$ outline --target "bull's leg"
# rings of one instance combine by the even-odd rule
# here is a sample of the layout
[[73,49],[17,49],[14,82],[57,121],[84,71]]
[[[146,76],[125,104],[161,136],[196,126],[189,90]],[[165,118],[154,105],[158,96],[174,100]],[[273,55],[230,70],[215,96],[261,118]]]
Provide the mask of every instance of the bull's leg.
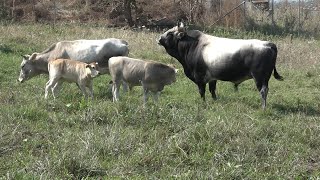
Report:
[[260,93],[262,100],[262,107],[265,111],[266,106],[268,90],[268,81],[270,77],[271,73],[269,76],[261,76],[253,75],[254,81],[255,79],[256,86],[258,90]]
[[262,85],[262,87],[260,91],[260,92],[262,99],[262,108],[265,109],[266,107],[267,98],[268,90],[268,85],[264,85],[266,84]]
[[201,97],[205,102],[205,93],[206,83],[197,83],[199,91]]
[[211,94],[213,99],[216,100],[217,98],[215,93],[216,87],[216,82],[218,81],[214,80],[210,82],[209,83],[209,90]]
[[237,93],[238,89],[239,83],[235,83],[234,85],[234,89]]

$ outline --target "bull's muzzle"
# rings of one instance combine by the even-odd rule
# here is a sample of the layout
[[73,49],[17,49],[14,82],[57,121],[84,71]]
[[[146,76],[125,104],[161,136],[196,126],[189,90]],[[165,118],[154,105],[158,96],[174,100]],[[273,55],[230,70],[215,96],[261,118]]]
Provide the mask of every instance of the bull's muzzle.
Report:
[[24,79],[20,78],[18,78],[17,81],[21,83],[25,82],[24,81]]

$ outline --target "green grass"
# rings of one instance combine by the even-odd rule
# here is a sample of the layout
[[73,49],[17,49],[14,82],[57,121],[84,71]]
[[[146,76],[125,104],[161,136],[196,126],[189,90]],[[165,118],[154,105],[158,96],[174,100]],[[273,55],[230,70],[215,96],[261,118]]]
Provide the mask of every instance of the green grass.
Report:
[[[165,53],[164,49],[157,45],[155,41],[161,33],[145,32],[137,32],[96,27],[71,25],[60,25],[53,31],[49,25],[4,25],[0,27],[0,60],[1,64],[0,79],[0,177],[7,179],[100,178],[109,179],[113,178],[144,179],[176,179],[303,179],[320,177],[320,113],[319,42],[310,42],[306,39],[294,39],[291,44],[287,37],[282,38],[270,36],[260,37],[245,35],[245,31],[240,37],[259,38],[275,41],[279,48],[279,52],[277,65],[279,73],[284,76],[285,81],[277,81],[272,77],[269,82],[269,90],[267,111],[261,110],[261,99],[252,79],[239,85],[239,91],[235,93],[231,83],[219,81],[217,85],[218,100],[213,102],[208,91],[206,103],[201,100],[196,86],[180,71],[176,83],[165,88],[157,105],[150,99],[145,109],[142,105],[142,89],[138,87],[128,94],[121,93],[121,101],[113,104],[109,87],[110,75],[100,76],[94,80],[95,100],[90,102],[84,101],[76,85],[65,83],[59,97],[54,101],[51,95],[48,101],[44,99],[44,87],[48,77],[43,75],[34,78],[22,84],[16,83],[22,54],[42,51],[54,42],[67,39],[95,39],[113,37],[126,39],[130,45],[130,57],[149,59],[174,64],[181,69],[179,63]],[[228,36],[228,33],[218,32],[217,36]]]

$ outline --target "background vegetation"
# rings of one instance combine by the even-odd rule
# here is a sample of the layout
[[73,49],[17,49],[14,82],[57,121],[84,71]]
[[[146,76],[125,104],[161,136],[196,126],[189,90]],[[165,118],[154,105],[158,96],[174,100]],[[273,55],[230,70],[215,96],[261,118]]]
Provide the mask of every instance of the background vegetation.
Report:
[[108,84],[110,78],[107,74],[94,79],[95,100],[90,102],[85,102],[75,84],[65,84],[58,99],[44,100],[44,87],[48,78],[45,74],[34,78],[22,84],[16,82],[19,72],[21,59],[20,55],[44,50],[53,43],[61,40],[82,39],[97,39],[113,37],[125,39],[130,43],[130,57],[150,59],[167,63],[172,63],[181,68],[180,64],[165,53],[164,49],[155,43],[161,32],[138,31],[115,29],[89,24],[85,25],[57,24],[54,30],[51,25],[35,24],[11,24],[3,23],[0,27],[0,60],[1,64],[0,79],[0,177],[6,179],[42,178],[46,179],[61,178],[128,178],[132,179],[151,178],[183,178],[202,179],[209,178],[232,179],[300,179],[320,177],[320,132],[319,119],[320,113],[319,40],[273,35],[266,35],[257,31],[247,32],[238,30],[215,28],[209,33],[219,36],[242,38],[257,38],[275,42],[279,49],[277,64],[278,70],[285,80],[281,82],[271,78],[269,84],[268,106],[266,111],[261,111],[261,100],[253,81],[249,80],[239,86],[239,92],[234,92],[232,84],[219,81],[217,88],[218,100],[214,101],[209,98],[204,102],[200,99],[196,86],[182,73],[178,74],[177,82],[165,88],[158,104],[149,101],[146,108],[142,108],[142,91],[138,87],[128,94],[123,94],[120,103],[113,103]]
[[12,22],[36,22],[45,23],[53,25],[58,22],[73,23],[94,23],[107,26],[117,27],[157,29],[161,29],[171,27],[176,24],[178,19],[182,19],[190,24],[211,29],[217,26],[222,26],[228,28],[232,28],[243,29],[249,31],[258,31],[267,34],[276,34],[285,36],[289,34],[311,37],[319,39],[320,35],[320,0],[286,0],[276,0],[273,6],[271,0],[267,3],[253,3],[263,1],[249,0],[161,0],[156,1],[138,0],[67,0],[63,1],[53,0],[3,0],[0,4],[0,19]]

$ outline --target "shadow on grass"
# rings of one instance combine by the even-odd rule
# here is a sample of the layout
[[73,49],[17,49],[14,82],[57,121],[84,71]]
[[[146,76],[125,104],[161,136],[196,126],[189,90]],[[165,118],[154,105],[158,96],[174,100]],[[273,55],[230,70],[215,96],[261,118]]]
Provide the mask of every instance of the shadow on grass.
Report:
[[0,44],[0,52],[3,53],[8,54],[9,53],[13,53],[13,51],[8,45],[4,44]]
[[309,116],[320,116],[320,107],[315,107],[308,104],[300,104],[296,105],[284,104],[280,104],[275,103],[271,104],[272,108],[280,112],[281,113],[286,114],[288,114],[295,113],[293,114],[302,113]]

